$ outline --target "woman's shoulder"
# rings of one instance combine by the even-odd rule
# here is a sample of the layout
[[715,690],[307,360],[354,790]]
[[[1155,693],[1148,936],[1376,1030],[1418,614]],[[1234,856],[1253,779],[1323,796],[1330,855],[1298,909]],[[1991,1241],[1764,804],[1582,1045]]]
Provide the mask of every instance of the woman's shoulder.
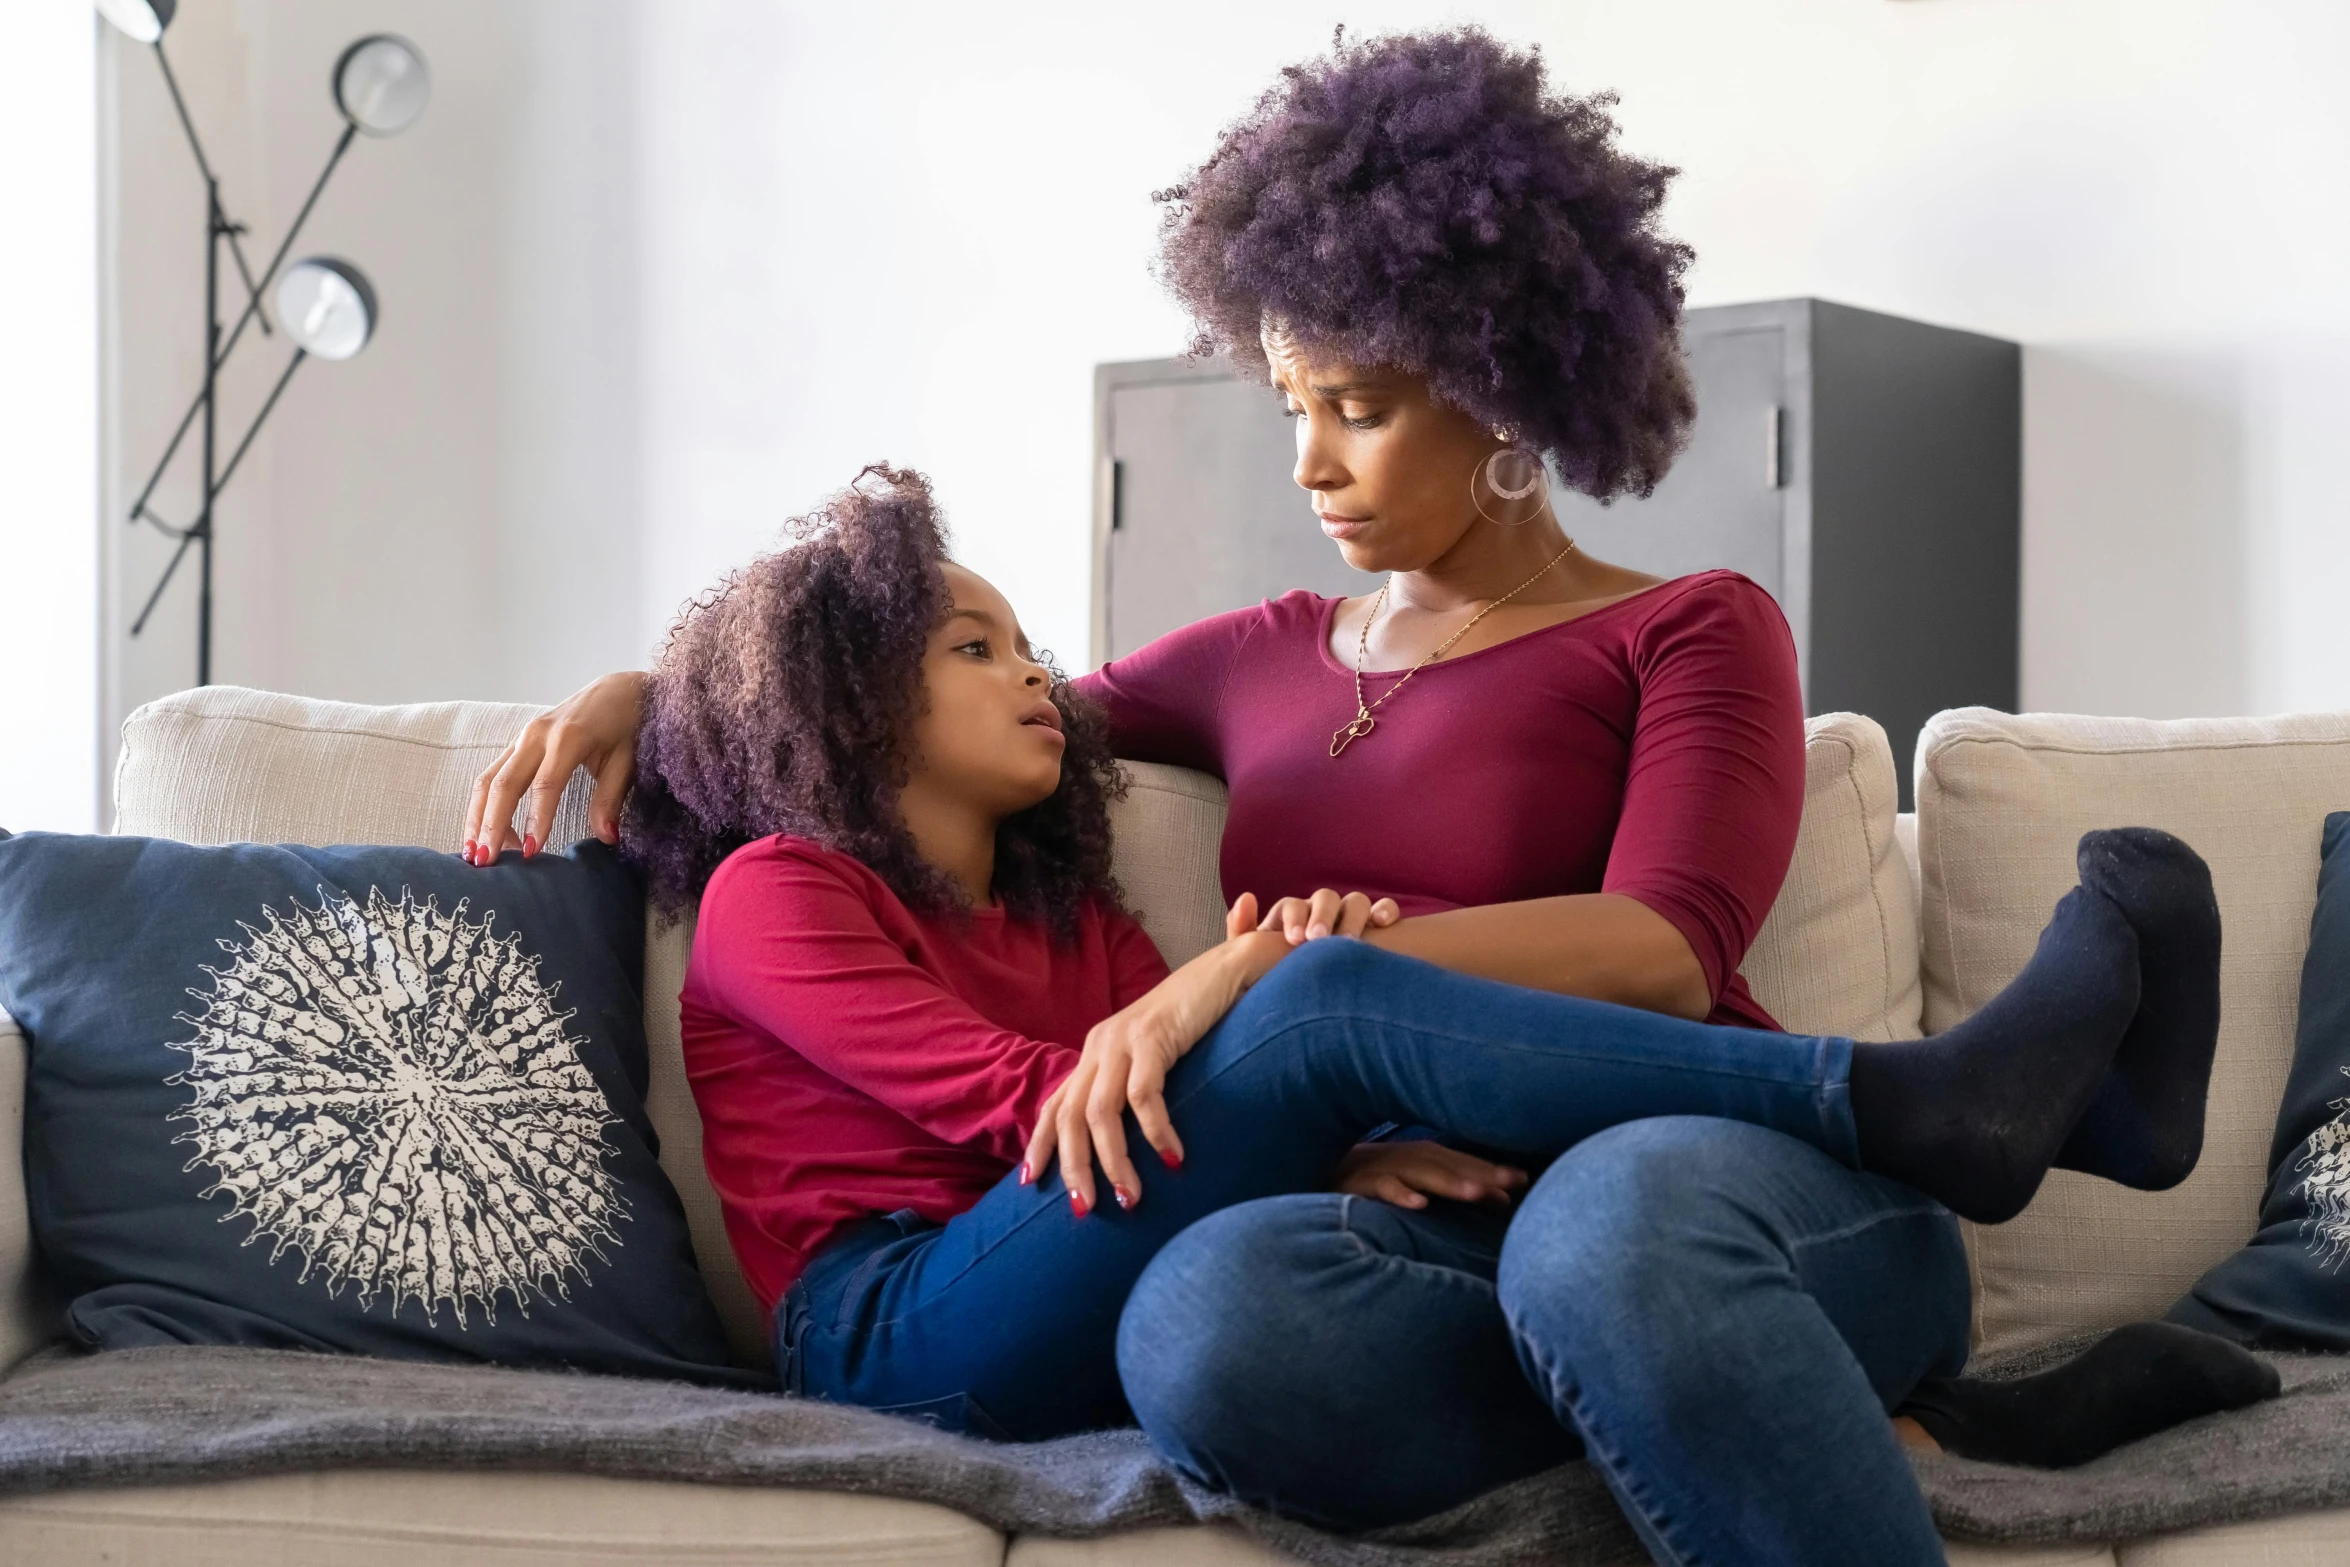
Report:
[[1789,627],[1776,598],[1752,579],[1734,570],[1716,569],[1671,579],[1626,599],[1625,606],[1637,612],[1627,618],[1627,629],[1635,641],[1656,641],[1695,631],[1792,643]]

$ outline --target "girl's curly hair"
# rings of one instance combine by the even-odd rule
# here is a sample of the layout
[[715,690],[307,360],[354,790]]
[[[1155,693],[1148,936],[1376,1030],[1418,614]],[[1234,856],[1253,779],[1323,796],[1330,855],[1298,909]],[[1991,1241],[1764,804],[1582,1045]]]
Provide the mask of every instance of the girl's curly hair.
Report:
[[[791,546],[758,558],[687,608],[670,632],[648,680],[633,791],[622,817],[621,853],[647,875],[656,907],[674,917],[693,904],[722,860],[747,843],[778,832],[805,836],[869,865],[913,910],[932,913],[960,911],[966,903],[952,880],[920,857],[898,809],[898,795],[909,774],[913,725],[927,701],[921,669],[930,632],[950,609],[944,531],[927,479],[914,471],[875,464],[814,512],[787,524]],[[1049,696],[1062,714],[1067,741],[1059,786],[1045,801],[1004,821],[998,830],[994,891],[1009,910],[1069,938],[1088,899],[1117,905],[1107,804],[1124,790],[1101,719],[1054,668]]]
[[1689,250],[1654,227],[1673,169],[1635,159],[1616,148],[1611,93],[1579,98],[1548,92],[1539,51],[1514,52],[1474,26],[1336,44],[1328,56],[1289,68],[1182,183],[1164,191],[1159,275],[1195,319],[1194,353],[1225,352],[1246,372],[1268,369],[1259,330],[1268,323],[1319,351],[1424,377],[1436,398],[1545,452],[1568,485],[1599,499],[1652,490],[1680,449],[1696,410],[1677,342]]

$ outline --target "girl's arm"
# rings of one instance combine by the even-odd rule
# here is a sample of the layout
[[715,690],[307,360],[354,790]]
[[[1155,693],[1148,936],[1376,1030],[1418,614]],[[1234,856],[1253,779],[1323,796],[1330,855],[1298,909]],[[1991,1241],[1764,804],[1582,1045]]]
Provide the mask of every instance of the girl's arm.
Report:
[[[1092,1028],[1076,1066],[1045,1101],[1020,1167],[1023,1183],[1036,1179],[1056,1155],[1074,1207],[1081,1216],[1097,1205],[1094,1165],[1097,1158],[1121,1208],[1139,1202],[1141,1189],[1129,1156],[1123,1116],[1131,1108],[1145,1139],[1169,1168],[1180,1168],[1185,1154],[1167,1113],[1163,1091],[1168,1072],[1293,945],[1278,929],[1259,929],[1255,896],[1244,893],[1227,914],[1227,940],[1194,958],[1134,1002]],[[1372,903],[1357,894],[1344,899],[1335,934],[1353,936],[1394,921],[1398,913],[1391,899]]]

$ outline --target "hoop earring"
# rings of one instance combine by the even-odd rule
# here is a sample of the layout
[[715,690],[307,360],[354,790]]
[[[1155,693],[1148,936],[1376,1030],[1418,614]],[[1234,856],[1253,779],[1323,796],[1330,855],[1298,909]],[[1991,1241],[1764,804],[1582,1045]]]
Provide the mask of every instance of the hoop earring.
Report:
[[[1520,501],[1546,487],[1547,475],[1539,453],[1528,445],[1516,444],[1492,453],[1472,476],[1470,486],[1472,502],[1481,517],[1497,526],[1510,527],[1522,526],[1541,513],[1544,503],[1539,503],[1524,516],[1511,523],[1495,518],[1484,507],[1478,492],[1479,477],[1497,498],[1508,501]],[[1505,478],[1514,474],[1523,481],[1515,484],[1505,482]]]

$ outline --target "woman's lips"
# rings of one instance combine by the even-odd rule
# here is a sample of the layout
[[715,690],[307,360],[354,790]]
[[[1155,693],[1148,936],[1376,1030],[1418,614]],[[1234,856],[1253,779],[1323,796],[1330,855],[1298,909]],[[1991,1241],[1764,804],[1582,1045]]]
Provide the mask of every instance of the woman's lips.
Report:
[[1332,513],[1318,513],[1321,529],[1330,538],[1341,540],[1351,538],[1367,527],[1371,519]]

